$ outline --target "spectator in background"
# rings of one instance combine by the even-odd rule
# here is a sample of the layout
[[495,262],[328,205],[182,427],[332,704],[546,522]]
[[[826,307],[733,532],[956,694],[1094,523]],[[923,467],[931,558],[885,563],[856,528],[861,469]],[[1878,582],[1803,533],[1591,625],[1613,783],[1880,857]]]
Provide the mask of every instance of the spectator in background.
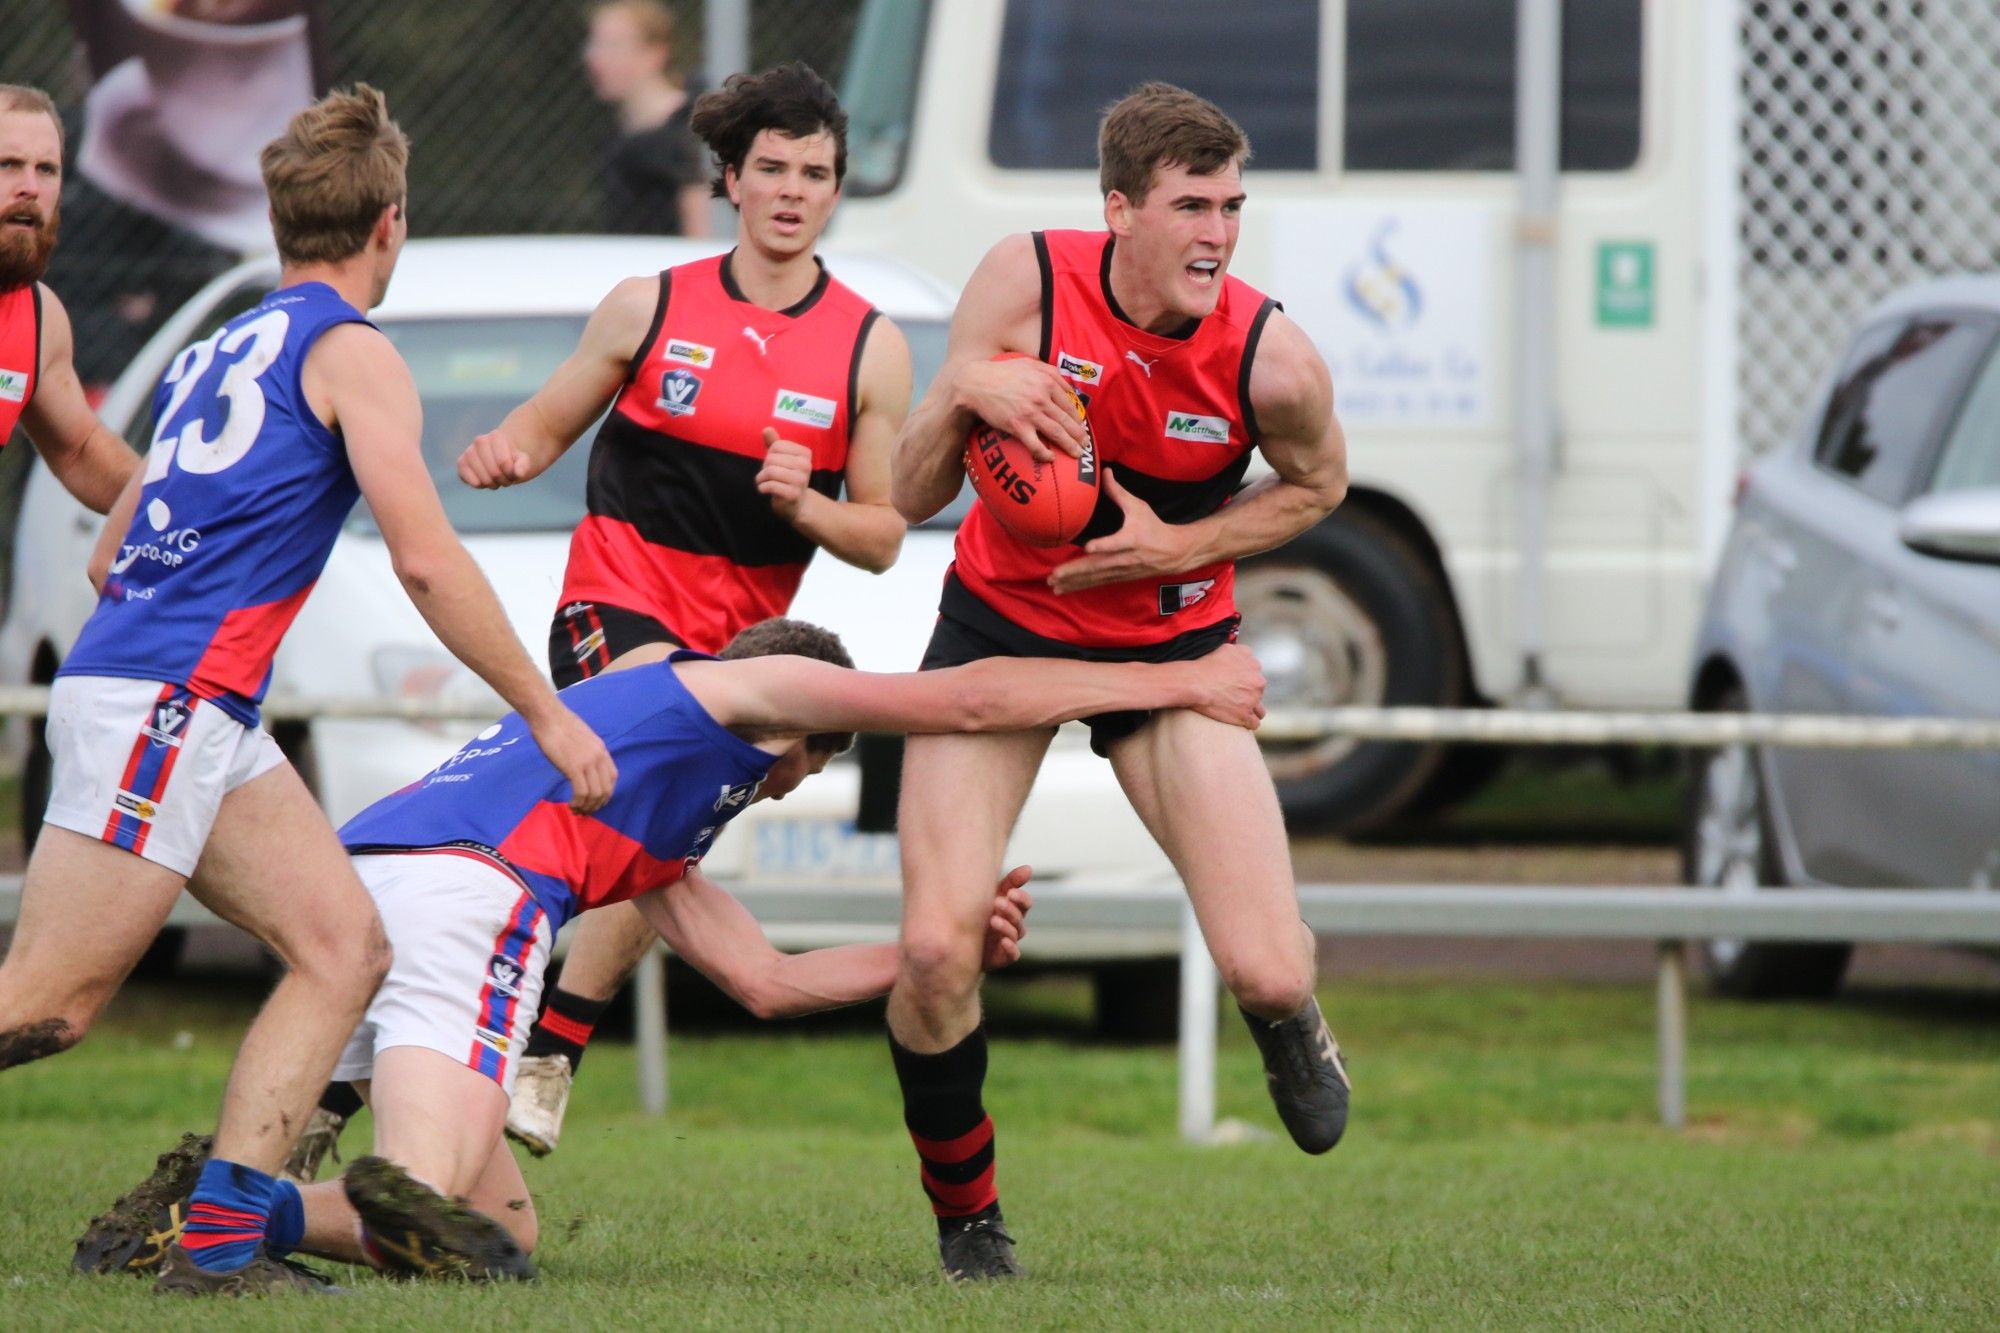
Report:
[[688,126],[692,97],[673,72],[674,18],[660,0],[609,0],[592,10],[584,61],[598,99],[616,105],[621,129],[607,159],[603,181],[603,230],[613,233],[680,235],[703,238],[710,235],[710,195],[702,146]]

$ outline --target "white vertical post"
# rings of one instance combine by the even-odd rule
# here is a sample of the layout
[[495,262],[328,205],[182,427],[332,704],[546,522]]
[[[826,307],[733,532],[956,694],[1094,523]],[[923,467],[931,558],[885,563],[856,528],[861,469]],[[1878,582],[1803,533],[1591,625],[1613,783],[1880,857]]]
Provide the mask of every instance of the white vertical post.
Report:
[[706,0],[704,11],[704,66],[711,87],[719,86],[730,74],[747,71],[750,63],[750,35],[751,25],[749,0]]
[[1660,942],[1657,986],[1658,1098],[1661,1121],[1666,1128],[1677,1130],[1684,1128],[1686,1121],[1686,1098],[1685,1081],[1687,1033],[1684,948],[1681,940],[1669,940]]
[[1518,600],[1516,623],[1523,699],[1531,706],[1546,700],[1547,544],[1548,510],[1558,428],[1555,388],[1555,251],[1560,160],[1561,14],[1559,0],[1518,0],[1517,29],[1515,157],[1520,194],[1516,231],[1516,266],[1514,366],[1515,413],[1519,465]]
[[662,1115],[667,1111],[669,1097],[664,958],[663,950],[656,944],[645,953],[633,978],[639,1093],[643,1111],[650,1115]]
[[1738,431],[1740,400],[1740,317],[1742,263],[1740,166],[1742,154],[1742,0],[1707,0],[1703,49],[1701,163],[1699,172],[1700,224],[1700,442],[1695,513],[1697,548],[1704,582],[1717,563],[1730,523],[1735,480],[1743,462]]
[[1212,1138],[1215,1119],[1218,976],[1191,903],[1183,903],[1180,963],[1179,1076],[1179,1128],[1184,1141],[1204,1144]]

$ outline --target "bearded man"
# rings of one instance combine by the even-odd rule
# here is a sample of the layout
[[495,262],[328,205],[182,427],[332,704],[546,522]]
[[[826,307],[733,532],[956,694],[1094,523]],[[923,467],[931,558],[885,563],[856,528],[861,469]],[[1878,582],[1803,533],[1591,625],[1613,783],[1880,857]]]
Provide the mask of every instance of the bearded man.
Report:
[[140,462],[133,450],[100,423],[86,398],[73,364],[73,334],[68,314],[53,292],[40,282],[58,237],[64,136],[54,103],[42,90],[0,83],[0,444],[6,443],[19,423],[58,479],[77,499],[99,513],[107,512]]

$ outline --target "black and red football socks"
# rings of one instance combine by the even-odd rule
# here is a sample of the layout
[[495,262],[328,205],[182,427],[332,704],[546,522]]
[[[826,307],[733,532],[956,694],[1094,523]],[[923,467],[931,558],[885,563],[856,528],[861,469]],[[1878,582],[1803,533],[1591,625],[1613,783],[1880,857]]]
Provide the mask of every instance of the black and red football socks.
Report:
[[546,1006],[535,1024],[524,1052],[525,1057],[560,1055],[568,1056],[573,1075],[580,1066],[582,1056],[597,1023],[611,1000],[591,1000],[552,985]]
[[921,1180],[942,1232],[966,1218],[993,1208],[997,1203],[993,1125],[981,1102],[988,1057],[986,1036],[982,1024],[956,1046],[938,1054],[919,1054],[904,1047],[891,1035],[890,1050],[905,1102],[905,1121],[920,1160]]

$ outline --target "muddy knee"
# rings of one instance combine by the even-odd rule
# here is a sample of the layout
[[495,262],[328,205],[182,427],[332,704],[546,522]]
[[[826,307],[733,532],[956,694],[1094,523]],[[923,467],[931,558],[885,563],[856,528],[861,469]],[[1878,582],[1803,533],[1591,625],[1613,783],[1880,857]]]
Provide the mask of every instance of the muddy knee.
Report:
[[89,1026],[88,1020],[79,1018],[50,1017],[16,1025],[0,1031],[0,1069],[5,1069],[66,1051],[81,1041]]

